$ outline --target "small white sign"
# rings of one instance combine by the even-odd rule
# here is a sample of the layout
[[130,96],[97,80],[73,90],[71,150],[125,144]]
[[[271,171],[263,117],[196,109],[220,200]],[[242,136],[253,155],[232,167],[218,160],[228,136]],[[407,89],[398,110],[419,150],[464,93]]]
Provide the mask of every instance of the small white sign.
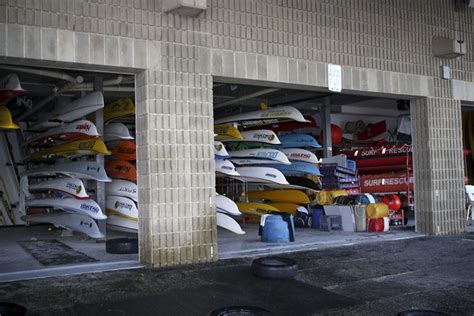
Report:
[[341,92],[342,90],[342,69],[340,65],[330,64],[328,64],[328,88],[330,91],[337,92]]

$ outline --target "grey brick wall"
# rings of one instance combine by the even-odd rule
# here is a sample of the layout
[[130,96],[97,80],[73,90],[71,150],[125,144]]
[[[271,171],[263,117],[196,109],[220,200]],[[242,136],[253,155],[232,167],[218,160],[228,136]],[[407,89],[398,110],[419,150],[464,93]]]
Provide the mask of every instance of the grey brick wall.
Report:
[[[412,107],[415,131],[417,206],[420,231],[437,234],[459,233],[462,229],[462,194],[460,126],[460,100],[473,100],[469,90],[474,78],[473,10],[466,8],[456,11],[452,0],[208,0],[208,10],[196,18],[161,13],[161,0],[0,0],[0,61],[32,63],[38,65],[75,66],[79,68],[121,70],[115,67],[137,71],[137,118],[141,261],[155,265],[166,265],[216,260],[217,249],[214,207],[212,88],[212,77],[293,85],[292,87],[325,90],[327,86],[325,71],[328,63],[343,64],[343,87],[345,91],[365,94],[417,98]],[[466,42],[468,55],[458,59],[444,60],[434,58],[431,53],[431,38],[435,35],[462,39]],[[438,80],[440,64],[451,66],[454,82]]]

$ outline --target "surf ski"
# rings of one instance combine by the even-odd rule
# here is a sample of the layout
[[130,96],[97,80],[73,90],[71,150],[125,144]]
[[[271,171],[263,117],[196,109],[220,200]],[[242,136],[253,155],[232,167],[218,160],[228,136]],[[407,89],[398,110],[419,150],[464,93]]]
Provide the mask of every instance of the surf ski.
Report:
[[261,216],[261,215],[265,214],[276,213],[281,213],[281,211],[275,207],[268,204],[263,203],[247,202],[236,202],[237,205],[239,209],[242,213]]
[[42,199],[38,199],[26,200],[26,207],[45,208],[50,208],[56,210],[62,210],[67,212],[71,212],[78,213],[84,215],[89,216],[94,219],[99,220],[103,220],[107,218],[103,213],[99,205],[93,200],[80,200],[72,198],[46,198]]
[[138,230],[138,210],[134,202],[130,199],[125,197],[119,196],[107,196],[106,201],[106,212],[109,217],[107,221],[107,224],[115,226],[121,226],[129,229]]
[[92,238],[103,238],[104,236],[100,231],[95,221],[88,216],[80,214],[75,214],[59,212],[53,212],[55,213],[40,214],[28,215],[24,218],[26,222],[33,223],[49,223],[54,225],[54,226],[63,228],[67,230],[80,232],[87,235]]
[[218,175],[223,176],[221,175],[232,176],[238,176],[241,175],[237,172],[235,167],[232,162],[222,159],[215,159],[215,171]]
[[35,147],[47,145],[53,145],[58,142],[70,142],[83,139],[92,139],[100,137],[95,124],[88,120],[80,120],[74,122],[65,124],[55,128],[49,130],[37,136],[26,142],[25,146]]
[[245,127],[254,126],[259,126],[288,121],[307,122],[307,121],[303,116],[300,111],[293,107],[289,106],[285,106],[281,107],[277,107],[269,109],[249,112],[233,115],[215,120],[215,124],[237,123]]
[[219,194],[217,194],[216,197],[216,210],[219,212],[228,214],[233,216],[237,216],[241,215],[241,213],[238,208],[234,201],[227,197]]
[[[269,130],[260,129],[258,130],[245,131],[241,132],[243,139],[238,141],[250,142],[265,143],[263,144],[277,145],[281,144],[281,143],[278,137],[273,130]],[[236,141],[234,140],[224,140],[227,141]]]
[[138,202],[138,195],[137,184],[133,182],[125,180],[117,179],[115,179],[105,185],[106,194],[108,195],[121,196],[132,199],[133,201]]
[[108,182],[112,181],[107,175],[105,169],[95,162],[89,161],[74,161],[76,162],[59,163],[48,165],[43,165],[43,166],[27,170],[21,174],[21,177],[32,176],[38,176],[42,175],[49,176],[60,174],[74,178],[87,179],[94,180],[102,182]]
[[258,159],[273,160],[279,163],[284,164],[291,164],[286,155],[280,151],[275,149],[261,148],[257,148],[253,149],[249,149],[234,151],[229,151],[230,158],[243,158]]
[[281,135],[279,136],[281,143],[280,147],[285,148],[295,148],[304,147],[321,148],[321,146],[316,140],[313,136],[306,134],[288,134],[286,135]]
[[245,234],[245,231],[243,231],[238,223],[231,217],[225,214],[217,212],[216,215],[217,226],[228,230],[236,234],[241,235]]
[[50,147],[45,148],[33,153],[24,159],[24,161],[35,161],[47,159],[52,159],[56,157],[72,158],[87,155],[110,155],[111,153],[107,148],[105,144],[102,140],[98,139],[87,139],[85,140],[79,140],[62,144],[56,146]]
[[304,149],[298,148],[280,148],[282,149],[278,149],[285,154],[289,159],[291,161],[299,161],[311,163],[315,164],[320,162],[320,161],[315,154],[310,151]]
[[316,176],[321,176],[319,169],[316,165],[310,163],[298,161],[294,161],[291,165],[279,164],[272,165],[272,168],[278,169],[280,171],[285,175],[293,175],[310,174]]
[[56,191],[67,195],[77,199],[90,199],[90,198],[86,191],[82,180],[75,178],[64,177],[41,182],[29,186],[29,191],[31,192],[52,191]]
[[284,175],[278,170],[273,168],[267,167],[238,167],[236,169],[240,176],[235,176],[232,178],[245,182],[265,183],[274,184],[285,184],[285,185],[289,184],[286,179]]

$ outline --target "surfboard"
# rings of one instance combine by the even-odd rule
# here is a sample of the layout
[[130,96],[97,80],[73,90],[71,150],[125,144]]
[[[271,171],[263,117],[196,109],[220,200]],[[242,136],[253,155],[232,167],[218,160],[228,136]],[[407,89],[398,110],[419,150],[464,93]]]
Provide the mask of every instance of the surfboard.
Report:
[[65,106],[58,106],[52,111],[45,112],[45,115],[38,119],[37,123],[30,128],[32,130],[39,130],[58,126],[65,122],[72,122],[79,119],[104,107],[104,100],[102,92],[93,92],[79,99],[73,101]]
[[53,175],[60,174],[74,178],[87,179],[94,180],[102,182],[108,182],[112,181],[107,175],[106,170],[97,163],[90,161],[74,161],[76,162],[58,163],[50,165],[43,165],[43,166],[27,170],[21,174],[21,177],[30,176],[35,176],[44,175],[49,176]]
[[239,167],[235,169],[241,175],[239,176],[232,177],[238,180],[245,182],[265,183],[276,184],[285,184],[285,185],[289,184],[286,179],[284,175],[278,170],[273,168],[265,167]]
[[215,120],[215,124],[238,123],[245,127],[250,126],[259,126],[271,124],[279,122],[292,121],[307,122],[303,116],[300,111],[293,107],[289,106],[283,106],[264,110],[248,112],[230,116],[218,119]]
[[280,151],[284,153],[289,159],[291,161],[301,161],[315,164],[320,162],[316,155],[313,153],[307,150],[299,148],[281,148]]
[[[281,143],[278,137],[275,133],[274,131],[270,130],[259,129],[257,130],[245,131],[241,132],[243,139],[238,141],[253,142],[255,142],[274,145],[278,145],[281,144]],[[236,141],[234,140],[224,140],[227,141]]]
[[122,160],[129,161],[135,161],[136,159],[136,146],[135,142],[128,140],[122,140],[112,151],[112,155],[117,158]]
[[216,137],[215,135],[215,140],[223,141],[232,140],[243,140],[243,138],[240,132],[237,127],[233,124],[220,124],[218,125],[214,125],[214,133],[218,135]]
[[268,204],[263,203],[247,202],[236,202],[237,205],[239,209],[242,213],[261,216],[261,215],[270,213],[275,212],[281,213],[283,211],[281,211],[275,207]]
[[222,159],[215,159],[215,170],[218,175],[237,176],[241,175],[236,171],[236,170],[235,166],[230,161]]
[[29,186],[29,192],[44,191],[57,191],[68,195],[77,199],[90,199],[90,198],[86,191],[82,180],[76,178],[72,178],[67,177],[63,178],[54,179],[37,183]]
[[126,125],[122,123],[116,122],[118,123],[111,123],[105,126],[104,137],[104,141],[107,142],[117,140],[132,140],[135,138],[130,135],[130,132]]
[[225,214],[217,212],[216,215],[217,226],[221,227],[230,231],[236,234],[241,235],[245,234],[245,231],[242,230],[240,226],[234,219],[229,216]]
[[214,141],[214,154],[216,158],[228,158],[229,156],[229,155],[223,143],[219,141]]
[[309,174],[317,176],[321,176],[321,174],[318,167],[317,167],[313,164],[305,162],[298,161],[294,161],[291,165],[279,164],[272,165],[272,169],[273,168],[277,169],[285,175],[290,175]]
[[257,148],[253,149],[250,149],[234,151],[230,151],[228,152],[231,158],[245,158],[258,159],[273,160],[278,162],[282,164],[291,164],[286,155],[280,151],[275,149],[261,148]]
[[111,153],[107,148],[105,144],[102,140],[98,139],[87,139],[85,140],[79,140],[62,144],[56,146],[45,148],[33,153],[24,159],[24,161],[35,161],[48,159],[52,159],[58,157],[71,158],[78,157],[86,155],[110,155]]
[[11,113],[7,107],[5,106],[0,106],[0,130],[10,130],[19,129],[19,126],[15,123],[13,122],[12,118]]
[[131,221],[138,222],[138,210],[133,200],[126,197],[118,196],[110,196],[110,195],[106,197],[106,211],[107,215],[112,215],[125,218]]
[[27,207],[47,208],[51,208],[56,210],[60,210],[82,214],[90,217],[97,220],[103,220],[107,218],[103,213],[99,205],[93,200],[80,200],[72,198],[46,198],[42,199],[34,199],[25,201]]
[[290,213],[290,214],[294,215],[295,211],[300,207],[298,204],[286,203],[268,203],[268,205],[270,205],[278,209],[282,212]]
[[129,162],[122,160],[117,160],[115,161],[107,161],[105,165],[106,172],[111,178],[116,179],[120,179],[132,181],[137,181],[137,172],[135,166]]
[[216,195],[216,202],[215,200],[216,206],[216,210],[223,213],[226,213],[233,216],[237,216],[241,215],[241,213],[238,208],[234,201],[225,196],[221,195],[217,194],[219,195]]
[[135,115],[135,106],[131,98],[123,98],[115,101],[106,105],[104,109],[104,118],[105,124],[115,120]]
[[53,213],[28,215],[25,217],[25,221],[32,223],[49,223],[55,226],[67,229],[67,230],[80,232],[87,235],[92,238],[103,238],[104,236],[100,231],[95,221],[88,216],[80,214],[75,214],[60,212],[55,212]]
[[35,147],[47,145],[53,145],[58,142],[69,142],[84,139],[92,139],[100,137],[95,124],[90,121],[86,120],[80,120],[74,122],[65,124],[60,126],[56,128],[51,129],[29,140],[25,144],[26,146]]
[[279,136],[281,143],[280,147],[285,148],[293,148],[306,147],[321,148],[321,146],[316,140],[313,136],[305,134],[288,134],[286,135],[281,135]]
[[136,183],[125,180],[116,179],[111,182],[107,183],[106,182],[105,188],[107,196],[108,195],[121,196],[129,198],[136,202],[138,202],[138,194],[137,185]]
[[310,203],[310,199],[304,192],[296,190],[265,190],[263,191],[258,191],[248,192],[247,195],[248,198],[265,200],[269,200],[273,202],[289,203],[296,204],[305,205]]
[[0,81],[0,105],[6,105],[10,101],[16,97],[25,94],[29,92],[25,90],[21,87],[19,78],[16,74],[9,74]]

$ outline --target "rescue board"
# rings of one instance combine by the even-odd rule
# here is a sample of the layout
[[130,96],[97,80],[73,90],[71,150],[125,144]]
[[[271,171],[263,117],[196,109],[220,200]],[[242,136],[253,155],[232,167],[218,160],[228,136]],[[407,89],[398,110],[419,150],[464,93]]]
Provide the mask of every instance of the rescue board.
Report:
[[104,109],[104,120],[106,124],[114,120],[132,116],[135,114],[135,106],[131,98],[123,98],[115,101],[106,105]]
[[225,214],[217,212],[216,215],[217,226],[228,230],[236,234],[241,235],[245,234],[245,231],[243,231],[238,223],[231,217]]
[[29,186],[29,192],[52,191],[57,191],[68,195],[74,198],[79,199],[90,199],[90,198],[86,191],[82,180],[75,178],[64,177],[41,182]]
[[132,199],[133,201],[138,202],[138,195],[137,184],[133,182],[125,180],[115,179],[105,185],[106,194],[108,195],[121,196]]
[[305,205],[310,203],[310,199],[304,192],[297,190],[265,190],[263,191],[258,191],[248,192],[247,195],[248,198],[265,200],[269,200],[273,202],[290,203],[296,204]]
[[233,216],[237,216],[241,215],[241,213],[238,208],[234,201],[229,198],[225,196],[221,195],[217,194],[219,195],[216,195],[216,202],[215,200],[216,206],[216,210],[219,212],[225,213]]
[[129,162],[122,160],[117,160],[115,161],[107,161],[105,165],[106,172],[111,178],[115,179],[119,179],[133,181],[137,181],[137,172],[135,166]]
[[215,136],[215,140],[222,141],[236,141],[243,140],[243,138],[240,132],[237,127],[233,124],[217,124],[219,125],[214,125],[214,133],[218,135]]
[[43,199],[34,199],[26,201],[26,207],[43,208],[50,208],[56,210],[62,210],[68,212],[72,212],[77,213],[88,216],[94,219],[99,220],[103,220],[107,218],[103,213],[99,205],[93,200],[80,200],[72,198],[47,198]]
[[235,115],[233,115],[215,120],[215,124],[237,123],[245,127],[252,126],[259,126],[282,122],[290,121],[307,122],[307,121],[303,116],[300,111],[293,107],[289,106],[283,106],[264,110],[248,112]]
[[24,218],[26,222],[33,223],[49,223],[54,225],[54,226],[63,228],[67,230],[80,232],[87,235],[92,238],[103,238],[104,236],[100,231],[95,221],[88,216],[80,214],[75,214],[59,212],[55,212],[53,213],[28,215]]
[[76,162],[59,163],[48,165],[43,165],[43,166],[27,170],[21,174],[21,177],[30,176],[37,176],[44,175],[49,176],[53,175],[60,174],[74,178],[87,179],[94,180],[102,182],[108,182],[112,181],[107,175],[106,170],[97,163],[92,161],[74,161]]
[[26,142],[25,146],[35,147],[47,145],[53,145],[58,142],[69,142],[84,139],[92,139],[100,137],[95,124],[90,121],[86,120],[81,120],[65,124],[55,128],[49,130],[37,136]]
[[236,169],[240,176],[232,177],[238,180],[245,182],[265,183],[274,184],[282,184],[287,185],[289,184],[286,179],[284,175],[278,170],[273,168],[265,167],[238,167]]
[[304,147],[321,148],[321,146],[313,136],[306,134],[289,134],[285,135],[281,135],[279,136],[281,143],[280,147],[285,148],[297,148]]
[[257,148],[253,149],[249,149],[234,151],[229,151],[230,158],[243,158],[258,159],[273,160],[282,164],[286,164],[290,165],[291,163],[286,155],[280,151],[275,149],[261,148]]
[[278,149],[285,154],[289,159],[291,161],[299,161],[311,163],[315,164],[320,162],[320,161],[315,154],[310,151],[304,149],[298,148],[280,148],[282,149]]
[[62,144],[56,146],[45,148],[33,153],[29,156],[24,159],[24,161],[35,161],[47,159],[52,159],[58,157],[71,158],[78,157],[86,155],[110,155],[111,153],[107,148],[105,144],[102,140],[98,139],[88,139],[84,140],[79,140]]

